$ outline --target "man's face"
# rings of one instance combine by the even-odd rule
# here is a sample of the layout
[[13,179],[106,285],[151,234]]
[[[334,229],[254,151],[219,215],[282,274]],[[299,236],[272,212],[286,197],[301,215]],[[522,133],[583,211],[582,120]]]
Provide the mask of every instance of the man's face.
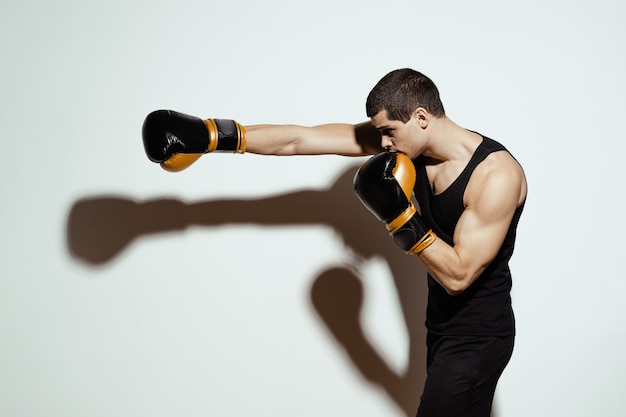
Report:
[[411,158],[417,157],[421,152],[416,146],[414,122],[413,118],[406,123],[396,120],[391,120],[388,118],[387,111],[384,109],[371,118],[372,125],[382,134],[381,146],[389,151],[396,152],[400,152],[405,154]]

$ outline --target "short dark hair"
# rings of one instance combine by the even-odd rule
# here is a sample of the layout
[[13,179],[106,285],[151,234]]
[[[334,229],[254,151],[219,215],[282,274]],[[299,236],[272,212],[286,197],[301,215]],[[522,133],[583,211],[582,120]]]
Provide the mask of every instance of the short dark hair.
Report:
[[366,105],[367,116],[371,118],[383,110],[387,110],[387,115],[390,120],[399,120],[406,124],[414,110],[421,107],[437,118],[445,116],[444,108],[440,98],[438,89],[432,80],[423,74],[409,68],[405,68],[392,71],[383,77],[370,92],[367,98]]

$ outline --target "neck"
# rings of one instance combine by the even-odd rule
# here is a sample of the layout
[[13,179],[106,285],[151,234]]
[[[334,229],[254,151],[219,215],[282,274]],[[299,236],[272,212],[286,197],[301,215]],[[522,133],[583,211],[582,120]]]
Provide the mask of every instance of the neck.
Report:
[[430,120],[427,129],[431,129],[428,147],[424,150],[423,155],[434,160],[442,162],[467,159],[473,153],[482,140],[481,136],[463,128],[445,116],[444,117]]

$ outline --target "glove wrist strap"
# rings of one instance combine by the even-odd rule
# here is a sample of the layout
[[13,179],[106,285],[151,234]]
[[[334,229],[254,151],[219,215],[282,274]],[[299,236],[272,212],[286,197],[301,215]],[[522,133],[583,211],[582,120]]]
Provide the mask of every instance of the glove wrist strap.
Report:
[[241,154],[245,153],[247,142],[247,137],[245,127],[234,120],[224,119],[206,119],[204,122],[207,128],[209,140],[206,153],[214,152],[232,152]]
[[433,243],[437,239],[437,235],[431,230],[430,230],[410,249],[409,249],[408,253],[414,254],[418,255],[419,254]]

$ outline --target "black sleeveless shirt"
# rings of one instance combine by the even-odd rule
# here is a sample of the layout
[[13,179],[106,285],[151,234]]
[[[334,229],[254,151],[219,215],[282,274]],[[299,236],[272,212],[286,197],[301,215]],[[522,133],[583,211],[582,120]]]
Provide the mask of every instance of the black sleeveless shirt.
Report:
[[[516,210],[503,243],[494,259],[482,274],[463,292],[454,296],[449,295],[442,286],[429,275],[428,280],[429,289],[426,325],[431,333],[445,335],[508,336],[515,334],[515,324],[510,295],[512,284],[512,279],[508,263],[513,253],[517,225],[523,209],[523,204]],[[418,157],[414,162],[417,172],[417,179],[414,191],[423,218],[433,229],[437,236],[452,246],[454,230],[464,209],[463,196],[470,177],[474,170],[490,153],[507,149],[499,143],[483,136],[483,140],[458,178],[441,194],[434,195],[425,168],[425,160],[423,156]]]

